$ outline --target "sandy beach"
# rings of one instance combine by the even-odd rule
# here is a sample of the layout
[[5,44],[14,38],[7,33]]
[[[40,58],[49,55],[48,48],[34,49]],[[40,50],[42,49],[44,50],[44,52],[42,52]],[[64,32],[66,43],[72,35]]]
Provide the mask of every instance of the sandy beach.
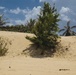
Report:
[[76,36],[62,37],[61,38],[61,42],[63,46],[67,46],[68,50],[66,54],[64,54],[64,56],[55,55],[54,57],[46,57],[42,58],[32,57],[28,55],[27,56],[22,54],[21,54],[23,50],[29,47],[31,43],[31,42],[24,38],[28,35],[29,36],[33,36],[32,34],[24,33],[12,32],[0,31],[0,37],[2,37],[6,40],[10,42],[12,44],[8,44],[8,54],[7,52],[6,56],[4,56],[0,57],[0,75],[76,75]]

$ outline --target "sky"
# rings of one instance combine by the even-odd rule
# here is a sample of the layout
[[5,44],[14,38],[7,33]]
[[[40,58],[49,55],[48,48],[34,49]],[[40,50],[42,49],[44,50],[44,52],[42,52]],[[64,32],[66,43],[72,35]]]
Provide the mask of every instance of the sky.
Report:
[[26,24],[28,20],[29,21],[31,18],[34,19],[38,18],[39,13],[40,15],[40,10],[43,5],[43,2],[49,2],[51,6],[52,4],[53,6],[54,2],[57,9],[59,14],[60,14],[59,18],[62,20],[59,22],[60,27],[62,27],[67,24],[65,23],[70,20],[71,21],[71,25],[76,25],[76,0],[0,0],[0,14],[4,14],[4,17],[8,18],[8,19],[10,23],[7,24],[9,25],[13,25],[22,24]]

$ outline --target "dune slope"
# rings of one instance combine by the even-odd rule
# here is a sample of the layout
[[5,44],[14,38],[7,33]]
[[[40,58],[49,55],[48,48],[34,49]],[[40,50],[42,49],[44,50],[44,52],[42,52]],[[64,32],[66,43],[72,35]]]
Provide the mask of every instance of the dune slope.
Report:
[[12,45],[8,45],[8,54],[7,52],[6,56],[0,57],[0,75],[65,75],[63,74],[68,75],[76,75],[76,38],[75,36],[67,37],[63,37],[61,38],[61,42],[63,46],[67,46],[69,51],[66,54],[64,58],[64,56],[62,57],[58,57],[54,56],[56,57],[39,58],[33,58],[28,56],[26,57],[25,55],[21,55],[21,52],[28,47],[31,43],[31,42],[26,39],[25,40],[26,35],[32,36],[32,34],[24,33],[10,32],[0,31],[0,37],[3,37],[4,39],[8,39],[8,40],[11,44]]

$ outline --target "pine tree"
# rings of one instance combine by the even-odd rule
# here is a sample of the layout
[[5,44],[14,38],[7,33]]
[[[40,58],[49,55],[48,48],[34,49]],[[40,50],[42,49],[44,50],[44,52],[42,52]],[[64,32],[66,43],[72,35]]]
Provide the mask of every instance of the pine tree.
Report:
[[57,39],[58,41],[58,37],[57,33],[59,28],[58,29],[58,24],[57,23],[59,20],[58,16],[59,18],[59,14],[58,14],[54,4],[53,8],[52,6],[51,8],[50,4],[45,2],[43,8],[42,7],[39,17],[38,15],[38,20],[34,26],[33,31],[33,32],[35,36],[35,37],[30,38],[29,36],[25,37],[32,42],[33,42],[34,45],[38,47],[36,48],[40,48],[43,50],[47,49],[45,50],[50,49],[50,50],[53,49],[54,50],[58,44]]
[[27,23],[26,28],[27,26],[27,32],[32,33],[32,30],[34,26],[35,22],[35,20],[33,19],[29,19],[31,20]]

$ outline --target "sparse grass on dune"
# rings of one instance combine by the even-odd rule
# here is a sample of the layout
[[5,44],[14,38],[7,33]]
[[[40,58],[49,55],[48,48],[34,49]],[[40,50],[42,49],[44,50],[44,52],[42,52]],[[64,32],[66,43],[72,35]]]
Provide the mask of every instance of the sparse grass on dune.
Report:
[[8,46],[9,44],[9,46],[12,45],[12,42],[9,40],[10,39],[2,36],[0,36],[0,56],[5,56],[8,52],[8,48],[9,50]]
[[8,50],[7,46],[7,42],[1,37],[0,38],[0,56],[4,56],[6,54]]

